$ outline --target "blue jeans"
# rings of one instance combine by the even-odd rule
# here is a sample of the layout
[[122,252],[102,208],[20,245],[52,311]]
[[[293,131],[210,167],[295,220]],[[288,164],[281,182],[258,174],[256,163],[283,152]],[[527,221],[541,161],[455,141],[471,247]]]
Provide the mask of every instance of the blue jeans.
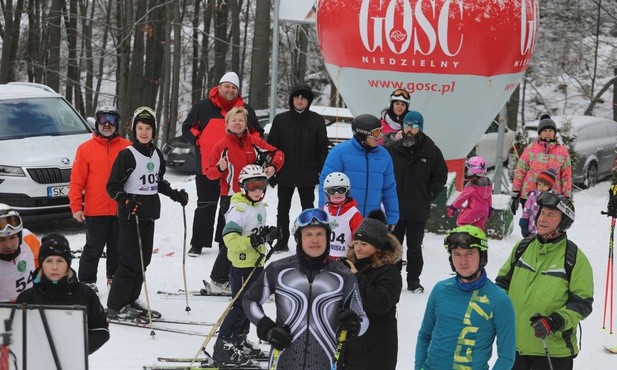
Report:
[[[218,337],[227,341],[236,342],[239,336],[248,333],[250,326],[250,322],[246,316],[243,309],[242,302],[243,294],[257,279],[263,270],[263,267],[257,267],[249,281],[234,303],[221,325]],[[241,268],[231,267],[229,278],[232,295],[235,298],[243,284],[251,273],[254,268]]]

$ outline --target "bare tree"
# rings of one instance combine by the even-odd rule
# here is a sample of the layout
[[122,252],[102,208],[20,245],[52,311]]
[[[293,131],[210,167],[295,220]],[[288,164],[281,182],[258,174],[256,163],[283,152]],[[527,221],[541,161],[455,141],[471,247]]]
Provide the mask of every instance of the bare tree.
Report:
[[263,61],[270,61],[270,44],[271,24],[270,20],[271,0],[261,0],[256,3],[254,22],[254,27],[253,44],[251,61],[250,88],[250,103],[253,108],[260,109],[269,107],[268,99],[269,85],[268,86],[270,64]]

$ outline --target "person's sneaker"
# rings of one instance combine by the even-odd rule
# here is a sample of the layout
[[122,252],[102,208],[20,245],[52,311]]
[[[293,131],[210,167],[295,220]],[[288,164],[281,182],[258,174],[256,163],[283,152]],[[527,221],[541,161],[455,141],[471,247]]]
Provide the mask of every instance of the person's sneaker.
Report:
[[119,310],[115,310],[111,308],[107,308],[107,316],[109,319],[124,320],[132,320],[136,319],[141,316],[141,311],[135,309],[130,305],[128,304],[124,306]]
[[97,287],[96,283],[86,283],[84,282],[85,285],[89,287],[97,294],[99,293],[98,287]]
[[216,342],[214,347],[213,358],[216,365],[221,366],[227,365],[228,366],[249,366],[253,364],[251,360],[243,354],[241,350],[236,347],[233,342],[227,341],[219,337]]
[[[148,312],[147,305],[142,301],[138,299],[133,302],[129,305],[133,308],[140,311],[141,312],[140,316],[144,318],[148,318]],[[159,319],[163,316],[162,315],[161,313],[155,310],[151,310],[151,314],[153,319]]]
[[240,336],[239,340],[236,345],[239,350],[247,357],[252,358],[264,358],[267,356],[258,345],[252,342],[245,336]]
[[191,257],[197,257],[201,255],[201,250],[202,248],[194,246],[191,246],[191,247],[188,252],[187,255]]
[[407,290],[412,292],[413,293],[423,293],[424,291],[424,289],[422,285],[418,282],[409,282],[408,285]]

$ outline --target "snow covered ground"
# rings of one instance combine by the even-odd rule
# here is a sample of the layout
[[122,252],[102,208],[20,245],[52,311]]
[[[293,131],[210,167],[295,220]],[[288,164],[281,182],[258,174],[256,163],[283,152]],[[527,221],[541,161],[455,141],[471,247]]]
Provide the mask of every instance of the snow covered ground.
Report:
[[[568,233],[570,238],[584,251],[594,268],[595,298],[593,313],[583,322],[582,349],[575,363],[575,368],[614,369],[616,357],[603,351],[602,345],[617,345],[617,338],[602,329],[604,297],[609,238],[610,220],[599,212],[606,209],[609,182],[605,181],[590,189],[575,193],[576,220]],[[218,297],[189,299],[190,313],[185,312],[184,295],[177,298],[165,298],[155,293],[159,290],[174,291],[183,287],[182,272],[183,220],[182,207],[162,195],[162,217],[156,222],[155,247],[160,251],[155,254],[147,272],[149,298],[153,308],[160,311],[167,318],[215,322],[228,304],[228,299]],[[156,336],[150,337],[150,330],[120,326],[111,324],[111,340],[90,357],[90,369],[97,370],[120,369],[141,369],[143,365],[155,364],[157,356],[191,357],[196,354],[211,327],[160,325],[200,332],[202,336],[195,336],[156,331]],[[430,291],[437,281],[447,278],[451,272],[446,253],[443,247],[443,235],[427,233],[424,242],[424,253],[425,263],[422,282],[426,290],[425,294],[413,294],[404,289],[398,307],[399,348],[398,369],[412,369],[417,334]],[[206,250],[199,258],[186,257],[187,280],[189,289],[201,289],[201,279],[207,279],[218,250],[214,248]],[[517,216],[515,232],[503,240],[489,240],[488,276],[493,280],[515,243],[520,239]],[[37,224],[30,228],[41,236],[53,230],[66,233],[73,250],[83,246],[85,239],[84,229],[68,224]],[[191,228],[196,196],[193,177],[169,171],[167,178],[175,188],[184,188],[190,194],[191,202],[186,208],[188,232],[187,247],[190,240]],[[268,224],[276,224],[276,191],[269,187],[266,199],[268,205]],[[106,303],[107,290],[104,284],[105,279],[104,260],[101,260],[98,276],[101,302]],[[295,217],[301,209],[299,199],[295,198],[292,208],[291,217]],[[274,260],[290,255],[292,251],[273,255]],[[272,314],[275,305],[266,303],[266,309]],[[254,326],[251,330],[251,339],[257,341]],[[213,339],[207,347],[210,351],[215,343]],[[79,263],[77,259],[72,265],[76,270]],[[170,252],[174,252],[173,256],[165,256]]]

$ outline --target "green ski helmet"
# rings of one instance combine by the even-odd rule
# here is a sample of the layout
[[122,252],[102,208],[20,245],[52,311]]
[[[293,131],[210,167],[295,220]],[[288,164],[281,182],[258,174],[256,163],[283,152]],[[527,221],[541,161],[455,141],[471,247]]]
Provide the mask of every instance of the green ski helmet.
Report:
[[456,271],[452,262],[451,251],[457,247],[461,247],[465,249],[478,248],[480,253],[480,261],[479,270],[485,267],[488,261],[488,241],[485,233],[478,227],[471,225],[463,225],[452,229],[444,239],[444,246],[450,255],[449,259],[452,271]]

